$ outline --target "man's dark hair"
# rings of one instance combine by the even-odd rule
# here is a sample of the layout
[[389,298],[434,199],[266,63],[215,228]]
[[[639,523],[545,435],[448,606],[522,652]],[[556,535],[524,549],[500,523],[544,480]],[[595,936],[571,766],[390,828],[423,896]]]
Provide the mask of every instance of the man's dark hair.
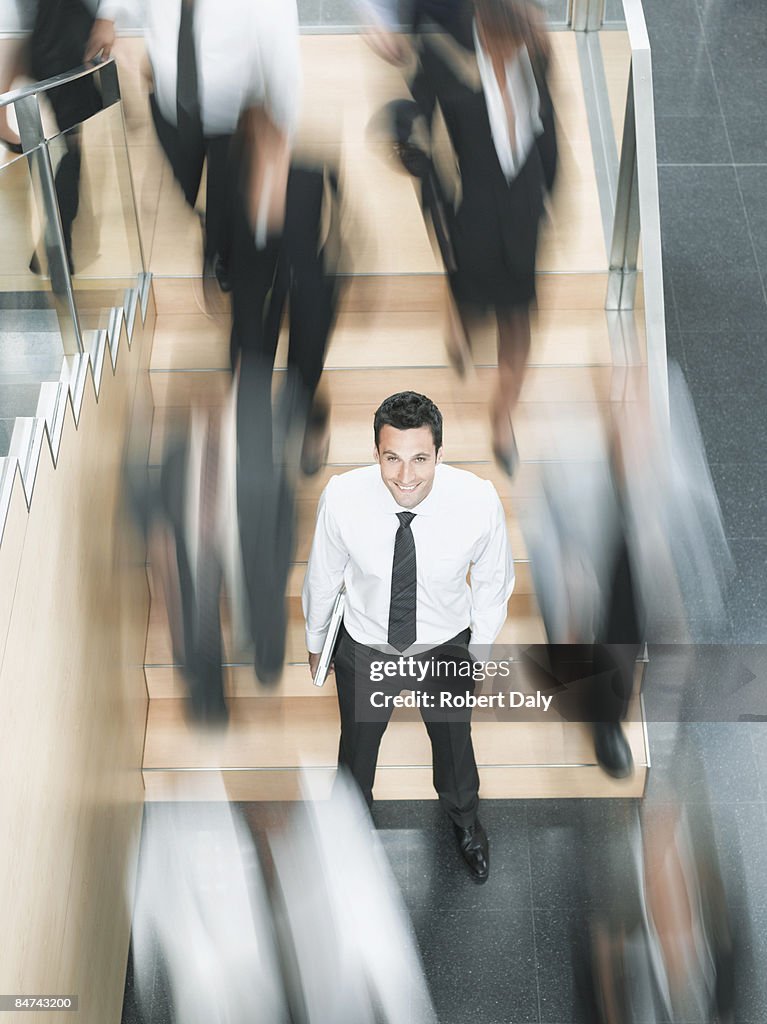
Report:
[[406,391],[390,396],[378,408],[374,417],[374,434],[376,449],[379,445],[380,433],[383,426],[389,425],[399,430],[415,429],[425,426],[430,427],[436,451],[442,447],[442,415],[434,403],[426,396],[410,391]]

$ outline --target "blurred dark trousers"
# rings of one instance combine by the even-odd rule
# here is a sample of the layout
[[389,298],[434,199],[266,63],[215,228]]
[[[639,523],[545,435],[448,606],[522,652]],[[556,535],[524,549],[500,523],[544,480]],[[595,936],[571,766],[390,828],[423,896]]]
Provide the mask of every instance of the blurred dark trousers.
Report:
[[172,635],[175,660],[181,663],[189,697],[192,717],[198,721],[211,723],[225,721],[227,716],[224,690],[220,603],[222,572],[212,528],[200,518],[196,540],[197,552],[197,572],[192,571],[187,544],[187,513],[186,500],[188,472],[201,474],[204,466],[189,467],[189,449],[185,442],[173,446],[164,454],[160,480],[160,498],[162,513],[174,537],[175,569],[174,577],[166,583],[166,591],[175,595],[180,605],[182,620],[181,635]]
[[327,271],[320,237],[325,189],[323,170],[291,166],[287,186],[285,224],[281,237],[268,240],[265,250],[256,249],[252,231],[243,212],[235,229],[235,244],[231,263],[232,289],[232,312],[231,359],[234,367],[240,351],[258,353],[263,364],[273,366],[285,309],[289,304],[289,335],[288,368],[301,387],[306,408],[310,406],[322,373],[327,340],[335,319],[337,304],[337,277]]
[[[390,706],[368,715],[366,692],[370,690],[371,662],[387,662],[387,656],[355,641],[342,626],[334,661],[341,725],[338,765],[348,768],[369,808],[373,802],[372,794],[380,745],[393,710]],[[477,816],[479,780],[471,736],[470,715],[465,712],[451,716],[430,713],[419,707],[431,743],[433,760],[433,782],[443,808],[454,823],[464,828],[473,824]],[[439,655],[441,660],[467,660],[468,630],[439,647],[418,657],[427,659],[443,649],[453,649]],[[387,693],[399,693],[406,683],[400,679],[389,678],[373,687]],[[474,693],[474,683],[470,678],[461,680],[460,693]],[[414,682],[413,686],[420,689],[424,684]]]
[[267,685],[277,682],[284,663],[287,625],[285,596],[295,542],[294,519],[294,495],[290,477],[282,460],[274,458],[272,434],[271,380],[272,368],[250,352],[244,352],[240,365],[237,402],[237,515],[245,586],[248,600],[250,633],[255,649],[255,670],[260,682]]
[[229,261],[231,246],[231,211],[229,205],[230,190],[228,164],[231,135],[204,137],[198,122],[191,120],[173,125],[162,116],[154,96],[150,93],[150,106],[157,137],[188,205],[194,209],[198,197],[204,164],[207,159],[206,209],[205,220],[205,259],[207,263],[218,254],[226,265]]
[[625,527],[612,564],[605,626],[599,643],[595,644],[593,658],[594,681],[589,708],[590,721],[615,722],[625,719],[633,692],[636,663],[643,635],[642,618],[634,584]]
[[617,723],[626,717],[633,693],[636,664],[644,633],[643,618],[634,585],[629,550],[624,532],[615,550],[609,577],[609,587],[605,604],[605,619],[599,630],[596,643],[548,644],[545,649],[530,647],[526,661],[534,670],[543,667],[546,675],[559,681],[571,694],[556,701],[570,720]]

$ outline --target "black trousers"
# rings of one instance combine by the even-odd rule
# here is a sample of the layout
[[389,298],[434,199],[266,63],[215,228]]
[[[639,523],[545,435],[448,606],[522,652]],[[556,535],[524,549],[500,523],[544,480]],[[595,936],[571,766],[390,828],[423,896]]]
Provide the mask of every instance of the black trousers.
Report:
[[[393,711],[392,707],[377,709],[373,714],[367,698],[371,686],[371,664],[398,660],[356,642],[342,626],[334,660],[341,724],[338,764],[351,773],[369,807],[374,803],[372,794],[380,744]],[[444,809],[452,821],[461,827],[469,827],[477,818],[479,779],[471,736],[470,716],[466,711],[449,713],[426,710],[421,706],[420,711],[432,746],[434,786]],[[372,685],[374,689],[393,695],[406,687],[437,694],[440,689],[473,694],[474,685],[470,678],[462,678],[459,686],[449,685],[438,675],[421,683],[402,678],[390,677]],[[418,660],[431,659],[457,663],[470,661],[467,648],[470,634],[468,630],[441,646],[418,656]]]
[[204,165],[207,160],[205,232],[205,259],[209,262],[216,254],[228,265],[231,247],[231,222],[232,214],[229,163],[231,135],[206,137],[198,124],[171,124],[164,118],[157,105],[154,94],[150,94],[150,108],[157,137],[188,205],[194,209],[197,200]]

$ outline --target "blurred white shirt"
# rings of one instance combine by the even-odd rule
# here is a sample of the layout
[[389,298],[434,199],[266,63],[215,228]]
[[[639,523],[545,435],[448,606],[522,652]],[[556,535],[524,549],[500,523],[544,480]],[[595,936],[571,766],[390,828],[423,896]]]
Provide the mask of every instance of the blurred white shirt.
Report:
[[[412,511],[416,515],[411,524],[417,563],[416,644],[435,646],[471,627],[471,647],[493,644],[506,618],[508,599],[514,586],[514,569],[503,507],[492,483],[467,472],[441,463],[436,469],[432,491]],[[321,652],[336,596],[344,584],[346,591],[344,625],[353,640],[372,647],[387,646],[394,542],[399,523],[396,513],[403,511],[384,484],[377,464],[332,477],[320,498],[315,534],[302,593],[308,651]]]
[[504,103],[504,98],[490,58],[482,46],[475,23],[473,31],[476,54],[495,149],[503,172],[509,183],[517,176],[524,165],[537,137],[544,131],[540,115],[540,98],[530,58],[526,47],[522,44],[512,58],[505,62],[505,90],[514,115],[514,137],[512,145],[509,122]]
[[[298,119],[301,83],[298,18],[296,0],[194,0],[194,23],[201,116],[205,135],[232,134],[243,110],[252,106],[264,106],[275,124],[290,136],[295,129]],[[178,37],[182,0],[151,0],[146,7],[146,45],[153,71],[156,99],[162,115],[172,124],[176,123]]]

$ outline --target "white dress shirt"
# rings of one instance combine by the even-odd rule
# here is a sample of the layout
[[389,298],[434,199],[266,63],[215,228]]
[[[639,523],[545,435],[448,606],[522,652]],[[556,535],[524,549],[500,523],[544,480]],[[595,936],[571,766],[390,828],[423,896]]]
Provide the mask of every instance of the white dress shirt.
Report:
[[473,30],[476,54],[495,149],[503,172],[509,182],[515,179],[524,165],[537,137],[543,133],[543,126],[540,115],[540,98],[529,54],[523,43],[512,58],[505,62],[506,91],[508,100],[514,112],[515,137],[513,146],[510,138],[509,121],[504,104],[504,100],[491,59],[482,46],[475,22]]
[[399,506],[382,481],[378,464],[332,477],[320,498],[315,534],[303,588],[307,649],[314,654],[322,650],[336,596],[344,585],[346,590],[344,625],[353,640],[368,646],[385,647],[388,642],[388,627],[395,534],[399,527],[398,512],[414,511],[411,527],[415,545],[417,570],[416,643],[435,647],[471,627],[471,646],[492,645],[506,618],[508,599],[514,586],[514,569],[502,504],[491,482],[445,464],[438,464],[431,493],[410,511]]
[[[201,116],[204,132],[209,136],[233,133],[243,110],[251,106],[264,106],[274,123],[290,137],[295,130],[298,119],[301,83],[298,20],[296,0],[194,0],[194,23]],[[155,95],[161,114],[171,125],[176,123],[178,39],[182,0],[151,0],[146,9],[146,45],[153,72]],[[124,8],[130,7],[130,0],[120,0]]]

